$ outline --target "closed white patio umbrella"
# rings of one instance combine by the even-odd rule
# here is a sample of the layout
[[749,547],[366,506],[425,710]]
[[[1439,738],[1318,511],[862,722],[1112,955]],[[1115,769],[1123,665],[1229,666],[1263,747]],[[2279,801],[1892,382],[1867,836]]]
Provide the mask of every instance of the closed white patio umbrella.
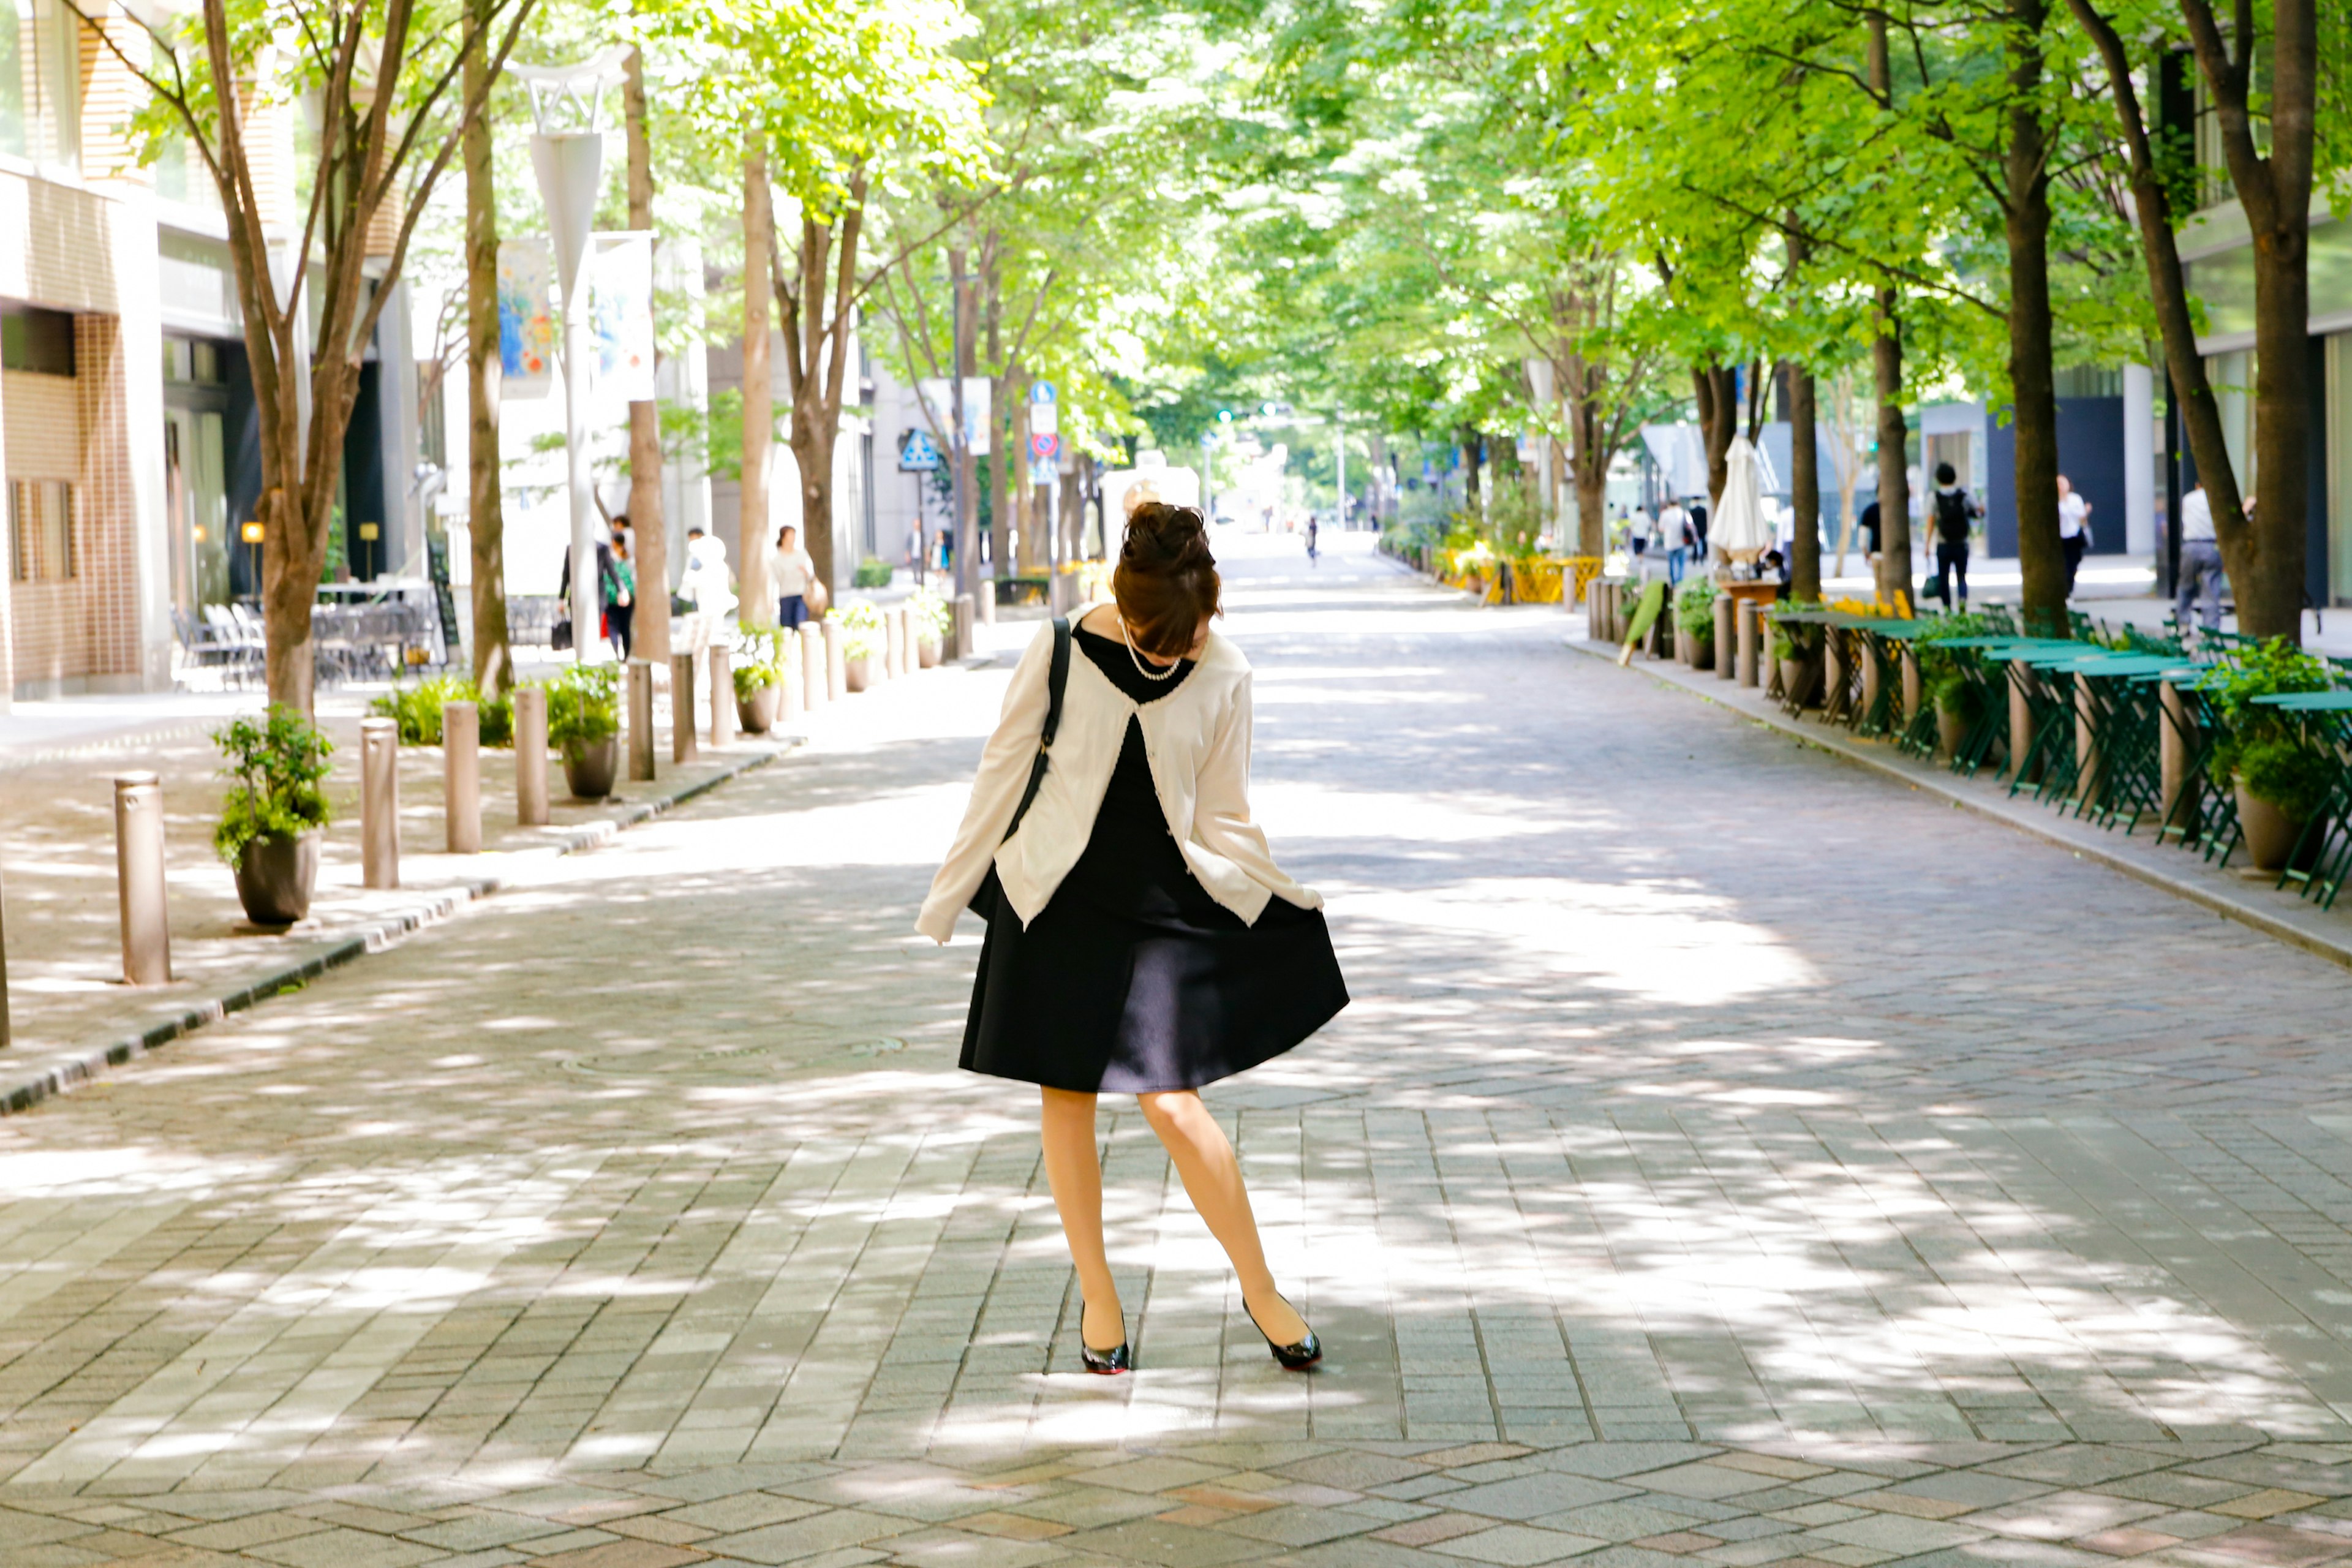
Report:
[[1727,453],[1727,476],[1715,520],[1709,529],[1709,545],[1717,555],[1727,561],[1755,563],[1773,542],[1773,531],[1763,512],[1759,483],[1758,452],[1745,434],[1735,436]]

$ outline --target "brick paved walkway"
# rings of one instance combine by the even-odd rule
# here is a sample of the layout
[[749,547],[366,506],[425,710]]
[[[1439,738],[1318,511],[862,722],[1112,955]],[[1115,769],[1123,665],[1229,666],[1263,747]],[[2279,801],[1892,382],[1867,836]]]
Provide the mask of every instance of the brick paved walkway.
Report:
[[942,952],[906,934],[1004,676],[954,674],[860,697],[860,721],[602,850],[74,1095],[0,1123],[0,1563],[666,1566],[689,1563],[1515,1564],[2070,1568],[2131,1556],[2173,1568],[2305,1568],[2352,1555],[2352,1112],[2342,971],[1559,647],[1557,610],[1481,611],[1353,563],[1354,583],[1303,583],[1286,555],[1229,595],[1260,677],[1258,799],[1286,860],[1326,889],[1357,1002],[1322,1037],[1210,1096],[1236,1130],[1276,1263],[1331,1351],[1317,1375],[1277,1371],[1133,1108],[1105,1121],[1110,1226],[1142,1372],[1107,1381],[1076,1371],[1075,1296],[1036,1158],[1029,1095],[952,1069],[976,932]]

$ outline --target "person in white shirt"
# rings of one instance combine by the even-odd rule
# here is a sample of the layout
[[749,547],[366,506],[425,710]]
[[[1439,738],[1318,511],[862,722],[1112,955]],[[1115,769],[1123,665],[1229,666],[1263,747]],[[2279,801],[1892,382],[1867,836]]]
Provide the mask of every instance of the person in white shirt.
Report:
[[2202,595],[2199,622],[2206,631],[2219,630],[2221,617],[2221,598],[2226,581],[2209,498],[2201,481],[2182,499],[2180,512],[2180,551],[2177,578],[2176,621],[2185,626],[2192,600]]
[[2092,508],[2088,502],[2074,490],[2068,479],[2063,473],[2057,477],[2059,531],[2065,562],[2066,581],[2065,593],[2070,599],[2074,595],[2080,563],[2092,541],[2087,519]]
[[810,586],[816,577],[812,557],[798,542],[796,527],[785,525],[779,531],[776,546],[770,558],[769,570],[772,584],[779,596],[778,625],[786,629],[795,628],[812,618],[812,608],[808,601]]

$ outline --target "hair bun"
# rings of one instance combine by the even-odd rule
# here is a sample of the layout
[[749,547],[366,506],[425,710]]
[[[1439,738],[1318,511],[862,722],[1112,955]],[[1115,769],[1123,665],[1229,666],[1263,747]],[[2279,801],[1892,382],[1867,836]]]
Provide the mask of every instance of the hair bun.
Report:
[[1129,517],[1121,557],[1150,569],[1163,570],[1197,565],[1214,565],[1208,546],[1205,522],[1199,510],[1150,500],[1139,505]]

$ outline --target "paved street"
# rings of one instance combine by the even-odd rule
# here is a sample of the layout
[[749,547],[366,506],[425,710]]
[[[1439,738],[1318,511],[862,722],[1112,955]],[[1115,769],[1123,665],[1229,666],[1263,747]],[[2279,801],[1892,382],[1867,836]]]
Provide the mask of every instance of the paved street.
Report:
[[660,1567],[690,1563],[1435,1565],[2076,1567],[2128,1557],[2174,1568],[2312,1568],[2352,1552],[2352,983],[2340,969],[1564,647],[1558,607],[1477,610],[1343,548],[1310,572],[1289,540],[1234,542],[1227,626],[1259,668],[1255,801],[1287,866],[1323,890],[1356,1002],[1318,1039],[1208,1095],[1237,1136],[1276,1265],[1330,1352],[1314,1375],[1277,1370],[1134,1105],[1106,1101],[1107,1213],[1141,1372],[1102,1380],[1078,1371],[1076,1294],[1036,1155],[1033,1093],[953,1068],[978,932],[938,950],[908,931],[1010,667],[894,683],[802,751],[375,955],[0,1126],[0,1564]]

